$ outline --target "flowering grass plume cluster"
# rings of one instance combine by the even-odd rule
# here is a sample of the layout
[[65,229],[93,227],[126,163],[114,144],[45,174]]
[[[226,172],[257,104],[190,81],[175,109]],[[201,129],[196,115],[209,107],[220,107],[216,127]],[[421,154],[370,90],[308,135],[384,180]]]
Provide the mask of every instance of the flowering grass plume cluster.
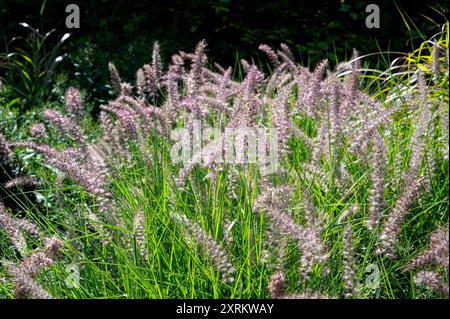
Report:
[[[87,129],[81,94],[75,87],[66,91],[64,110],[49,109],[44,112],[45,122],[31,126],[29,140],[8,141],[0,133],[0,159],[5,166],[9,163],[15,149],[28,148],[42,155],[42,163],[56,172],[58,185],[79,185],[81,189],[65,196],[67,209],[72,212],[51,229],[55,234],[29,256],[24,233],[42,241],[41,230],[25,219],[13,216],[0,205],[0,224],[23,259],[18,264],[6,262],[6,269],[13,279],[16,297],[45,298],[51,295],[37,283],[37,272],[53,265],[66,239],[71,251],[68,258],[86,264],[86,279],[101,275],[99,290],[79,290],[79,296],[92,296],[106,290],[118,297],[225,297],[320,298],[364,298],[380,296],[393,297],[390,280],[398,281],[399,290],[412,286],[397,279],[405,272],[414,272],[415,284],[428,286],[439,296],[448,292],[448,95],[437,90],[448,78],[448,58],[435,43],[426,68],[413,70],[406,86],[391,88],[381,99],[359,87],[365,80],[358,51],[354,50],[351,60],[332,70],[326,58],[312,70],[297,64],[289,47],[282,43],[279,50],[263,44],[259,48],[272,64],[272,72],[268,76],[256,65],[244,59],[240,61],[241,77],[236,76],[236,70],[208,64],[206,42],[201,41],[192,53],[180,52],[173,55],[169,67],[163,67],[158,42],[154,45],[151,62],[138,69],[134,83],[124,81],[113,63],[108,65],[116,98],[102,106],[98,119],[101,135],[93,136]],[[262,174],[269,145],[263,140],[256,164],[220,161],[230,140],[226,128],[262,128],[276,135],[279,164],[276,173]],[[203,143],[201,150],[194,150],[188,163],[172,163],[169,150],[174,143],[170,132],[179,127],[191,128],[195,125],[220,128],[219,136]],[[384,267],[384,282],[379,278],[377,287],[364,285],[367,265]],[[407,236],[423,236],[424,232],[432,232],[428,249],[422,241],[412,248]],[[244,149],[250,148],[250,138],[236,137],[236,145]],[[38,183],[32,179],[23,177],[7,185],[12,188],[15,183]],[[56,131],[62,142],[57,148],[50,141]],[[69,295],[62,284],[55,294]]]
[[37,226],[27,220],[15,217],[8,213],[4,204],[0,200],[0,227],[4,229],[13,245],[23,258],[18,264],[8,261],[3,261],[3,265],[13,280],[15,297],[20,298],[46,299],[51,298],[50,294],[41,286],[37,283],[36,278],[38,274],[41,270],[54,264],[60,253],[63,243],[59,238],[55,237],[45,239],[44,249],[38,248],[30,253],[28,247],[27,240],[24,234],[28,234],[38,241],[42,238],[42,234]]

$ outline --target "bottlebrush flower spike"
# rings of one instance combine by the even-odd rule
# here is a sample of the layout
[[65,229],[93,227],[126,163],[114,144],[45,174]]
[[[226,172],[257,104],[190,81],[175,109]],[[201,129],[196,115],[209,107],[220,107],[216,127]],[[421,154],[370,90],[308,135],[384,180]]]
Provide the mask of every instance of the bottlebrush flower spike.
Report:
[[4,135],[0,132],[0,158],[1,162],[0,164],[4,164],[9,165],[11,162],[11,158],[12,152],[9,144]]
[[341,134],[341,120],[340,115],[341,99],[340,84],[336,78],[332,78],[330,85],[330,94],[329,92],[330,100],[329,109],[330,135],[330,142],[336,150],[340,145],[339,135]]
[[215,265],[222,275],[222,281],[231,283],[234,281],[235,267],[231,264],[229,256],[215,240],[201,228],[201,226],[182,215],[176,214],[172,214],[172,217],[177,224],[181,229],[183,234],[188,242],[193,242],[199,245],[211,258],[211,262]]
[[140,83],[140,90],[144,93],[148,94],[150,98],[154,98],[156,95],[159,87],[160,77],[159,79],[156,73],[155,74],[156,71],[153,65],[148,65],[148,64],[143,66],[142,70],[142,74],[143,78],[138,80],[142,83]]
[[30,130],[30,133],[32,137],[37,138],[43,138],[47,136],[46,129],[45,125],[41,123],[35,123],[37,124],[33,124]]
[[81,128],[70,118],[64,116],[56,110],[49,109],[43,112],[46,119],[57,127],[61,131],[69,135],[75,141],[82,144],[85,142],[85,137],[83,133]]
[[29,176],[20,176],[22,177],[17,177],[7,182],[4,186],[7,189],[15,188],[20,187],[30,187],[35,188],[33,187],[39,186],[39,182],[34,178]]
[[99,141],[99,146],[102,150],[106,157],[110,159],[114,162],[119,161],[122,159],[128,160],[129,154],[127,150],[127,140],[128,138],[124,128],[120,123],[113,123],[109,115],[105,111],[101,111],[99,117],[102,130],[103,134],[101,141]]
[[434,78],[437,79],[440,75],[440,53],[439,55],[440,48],[438,42],[434,42],[433,44],[433,48],[431,54],[431,71],[432,73]]
[[325,154],[326,159],[330,158],[329,157],[329,142],[328,125],[327,120],[324,118],[316,124],[318,125],[317,131],[317,135],[314,141],[314,145],[311,154],[311,165],[318,170],[320,169],[320,162],[322,154]]
[[6,269],[13,278],[14,280],[14,285],[15,297],[18,299],[51,299],[50,294],[31,277],[23,270],[19,267],[9,262],[5,264]]
[[123,82],[120,86],[121,87],[121,91],[120,95],[123,96],[130,96],[132,93],[133,88],[131,84]]
[[270,62],[274,67],[276,69],[280,66],[280,62],[278,56],[273,49],[269,46],[265,44],[261,44],[259,47],[259,50],[266,54]]
[[331,299],[330,297],[326,296],[314,291],[308,289],[300,293],[296,293],[288,294],[287,295],[285,291],[287,287],[286,282],[286,278],[284,272],[280,271],[275,273],[270,277],[270,281],[268,287],[270,298],[275,299]]
[[421,108],[417,124],[413,133],[410,140],[411,157],[409,161],[408,169],[404,177],[404,184],[406,185],[410,184],[413,179],[420,173],[422,161],[425,153],[425,146],[427,138],[429,131],[428,127],[432,117],[428,104],[425,96],[424,102]]
[[172,55],[172,63],[169,67],[168,72],[162,77],[164,78],[163,82],[167,90],[166,111],[171,123],[177,114],[177,106],[180,100],[181,96],[180,97],[179,82],[183,76],[183,68],[182,70],[183,61],[179,55]]
[[125,130],[127,134],[128,139],[132,139],[136,138],[139,129],[139,125],[138,120],[139,118],[136,111],[131,107],[125,103],[121,103],[117,101],[113,101],[106,105],[102,105],[101,109],[108,112],[112,114],[117,118],[121,125]]
[[83,109],[81,97],[79,90],[73,87],[70,87],[66,92],[66,109],[69,115],[73,118],[75,122],[79,124],[81,122],[83,115]]
[[395,258],[394,250],[397,237],[404,220],[409,211],[409,208],[420,193],[424,185],[424,178],[420,177],[413,181],[398,199],[394,207],[384,223],[384,227],[380,236],[380,247],[376,250],[377,254],[385,254],[388,258],[393,259]]
[[328,61],[329,60],[325,59],[318,64],[313,73],[310,79],[307,87],[301,87],[300,90],[304,91],[304,102],[306,109],[307,114],[314,117],[318,116],[319,107],[319,102],[322,95],[321,88],[321,84],[326,72],[328,65]]
[[161,81],[162,74],[163,72],[162,62],[160,52],[160,46],[158,42],[155,42],[153,46],[152,59],[152,63],[153,73],[155,76],[156,82],[157,87]]
[[137,70],[136,75],[136,84],[137,92],[140,98],[144,98],[146,86],[145,76],[143,68],[141,68]]
[[287,148],[287,144],[291,131],[292,126],[293,126],[290,115],[290,107],[291,91],[290,87],[283,87],[277,95],[272,101],[272,123],[273,127],[277,130],[277,134],[279,145],[279,151],[281,155],[285,155]]
[[290,61],[294,62],[295,60],[294,56],[292,52],[289,47],[285,43],[281,43],[280,45],[281,51]]
[[384,197],[385,181],[384,177],[387,160],[387,148],[381,134],[376,130],[371,132],[373,143],[373,148],[370,157],[370,163],[372,167],[370,175],[372,183],[369,195],[369,216],[366,222],[366,226],[371,230],[375,228],[382,216],[382,210],[384,207]]
[[353,298],[357,296],[360,289],[358,278],[356,271],[353,248],[354,248],[353,242],[351,225],[347,224],[344,228],[343,237],[343,269],[344,291],[344,298]]
[[275,299],[282,299],[285,294],[286,286],[287,288],[285,274],[283,271],[279,271],[275,273],[270,277],[270,281],[268,287],[270,298]]
[[186,81],[187,91],[188,96],[195,96],[200,88],[204,83],[203,69],[207,63],[207,58],[205,54],[205,50],[207,45],[205,41],[203,40],[197,44],[194,55],[192,57],[192,63],[190,72]]
[[134,229],[134,233],[137,246],[139,253],[144,259],[148,260],[149,257],[147,247],[146,225],[145,216],[144,212],[140,209],[139,209],[137,213],[135,215],[133,223]]
[[449,296],[449,284],[445,282],[443,278],[437,272],[431,271],[421,271],[415,275],[414,280],[415,284],[419,286],[423,285],[428,287],[435,291],[444,295]]
[[24,231],[39,240],[40,233],[38,227],[34,224],[24,219],[19,219],[10,215],[7,211],[4,204],[0,199],[0,228],[3,228],[9,236],[12,243],[19,253],[23,256],[25,255],[27,250],[25,237],[24,236]]
[[[281,42],[280,47],[282,49],[277,51],[278,56],[280,57],[283,63],[287,68],[290,71],[291,75],[298,75],[298,73],[299,67],[296,65],[294,56],[292,52],[289,47],[285,44]],[[280,65],[278,69],[281,70],[283,67],[283,65]]]
[[358,51],[355,49],[353,49],[351,60],[352,61],[351,66],[351,74],[349,78],[348,77],[347,88],[348,101],[353,101],[356,97],[358,93],[358,88],[359,74],[361,66],[361,64]]
[[405,272],[414,268],[428,266],[428,265],[437,266],[444,266],[448,271],[449,267],[449,228],[448,224],[443,226],[442,226],[433,232],[430,239],[430,247],[426,250],[410,261],[404,269]]
[[36,281],[36,277],[41,270],[54,264],[57,259],[58,258],[63,245],[62,241],[56,237],[53,237],[46,240],[45,246],[44,250],[36,249],[34,253],[20,262],[18,266],[11,263],[6,263],[6,267],[8,271],[13,277],[15,294],[16,298],[22,299],[26,298],[37,299],[47,299],[51,298],[50,294],[41,287]]
[[274,226],[284,235],[297,241],[301,252],[302,252],[300,273],[305,278],[311,273],[315,264],[325,262],[327,258],[327,254],[320,236],[321,229],[318,223],[309,224],[305,226],[298,224],[292,217],[288,211],[289,197],[292,191],[288,185],[280,186],[275,188],[265,185],[261,193],[254,202],[253,210],[256,211],[263,209],[265,214],[268,216]]
[[122,89],[121,85],[122,81],[120,77],[117,69],[114,64],[110,62],[108,65],[109,70],[110,74],[111,85],[118,95],[121,95],[122,91]]
[[240,62],[244,71],[244,73],[247,73],[250,68],[250,64],[247,60],[243,59],[240,59]]
[[101,152],[97,151],[96,146],[84,144],[77,148],[67,148],[62,151],[58,151],[46,145],[32,142],[23,141],[12,143],[16,147],[25,147],[34,149],[44,155],[44,161],[49,165],[62,171],[70,178],[74,180],[96,198],[101,212],[113,211],[110,202],[110,198],[111,194],[106,190],[109,182],[110,174],[106,159],[102,157]]

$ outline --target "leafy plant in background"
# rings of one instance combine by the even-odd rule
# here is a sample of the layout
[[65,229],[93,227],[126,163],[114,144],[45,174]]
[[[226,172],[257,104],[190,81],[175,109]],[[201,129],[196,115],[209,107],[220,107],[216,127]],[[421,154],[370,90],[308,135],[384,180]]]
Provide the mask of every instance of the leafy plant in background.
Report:
[[[0,294],[19,297],[57,297],[194,298],[228,297],[233,298],[319,298],[334,297],[357,298],[441,297],[448,294],[448,134],[448,96],[436,96],[435,90],[446,86],[448,38],[444,31],[425,66],[435,69],[435,76],[416,68],[404,95],[397,95],[394,81],[384,104],[359,88],[360,66],[356,51],[350,63],[341,65],[342,70],[330,70],[326,59],[312,71],[296,63],[288,46],[283,43],[278,51],[265,44],[259,47],[274,67],[269,77],[248,61],[241,60],[243,76],[239,82],[231,77],[233,70],[216,64],[214,69],[208,68],[205,42],[200,42],[193,53],[180,52],[174,55],[167,71],[162,67],[158,44],[154,45],[152,62],[137,70],[135,85],[122,80],[114,64],[108,65],[116,98],[101,107],[100,124],[102,135],[97,139],[90,138],[83,122],[84,109],[80,92],[72,87],[66,92],[66,111],[49,109],[44,112],[45,122],[32,127],[32,139],[9,141],[4,138],[0,148],[5,155],[14,149],[32,149],[41,154],[44,163],[58,174],[56,188],[64,194],[60,220],[45,219],[38,228],[49,238],[64,238],[65,258],[55,266],[51,247],[60,249],[62,244],[54,240],[54,245],[39,243],[38,253],[45,256],[49,268],[40,281],[33,269],[22,267],[33,254],[25,249],[22,260],[4,264],[3,268],[15,286],[0,285]],[[194,162],[198,152],[182,167],[172,162],[168,133],[183,124],[189,127],[198,119],[209,125],[219,124],[228,128],[266,126],[278,135],[281,163],[278,173],[263,176],[258,165],[225,164],[215,160],[223,151],[223,133],[203,146],[203,163]],[[20,233],[29,230],[36,234],[36,228],[8,216],[3,208],[1,220],[6,231],[13,229],[11,242],[21,253]],[[74,290],[65,285],[67,262],[78,262],[84,282]],[[363,286],[367,266],[380,266],[379,287]],[[47,131],[56,130],[67,145],[60,147],[48,142]],[[77,195],[69,194],[67,185],[80,190]]]
[[28,33],[26,37],[15,37],[10,40],[7,47],[7,52],[0,55],[2,72],[5,84],[9,86],[11,95],[10,100],[17,104],[20,109],[23,109],[39,105],[46,100],[48,90],[54,75],[57,65],[63,60],[66,55],[61,53],[61,47],[65,42],[69,38],[70,34],[66,33],[53,45],[50,38],[57,31],[54,29],[44,34],[38,29],[33,27],[26,23],[19,23],[20,26],[26,29]]
[[[71,81],[71,85],[75,85],[81,89],[85,89],[89,95],[89,100],[97,106],[107,103],[108,100],[114,96],[114,91],[109,82],[108,72],[106,71],[110,56],[108,52],[104,52],[98,49],[97,45],[88,39],[85,39],[75,52],[68,57],[68,63],[66,63],[66,72],[73,75],[74,84]],[[148,48],[150,53],[152,48]],[[94,113],[95,113],[99,110],[96,109]]]

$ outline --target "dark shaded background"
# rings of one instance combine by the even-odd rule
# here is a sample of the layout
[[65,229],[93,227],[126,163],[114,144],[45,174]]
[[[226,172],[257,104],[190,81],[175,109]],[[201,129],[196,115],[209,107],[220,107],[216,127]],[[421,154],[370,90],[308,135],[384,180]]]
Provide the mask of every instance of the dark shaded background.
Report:
[[[10,1],[0,0],[0,36],[1,41],[0,52],[4,51],[4,42],[21,31],[16,24],[22,20],[47,31],[55,27],[60,34],[71,32],[72,36],[63,50],[71,54],[61,67],[84,87],[94,86],[99,95],[106,94],[101,87],[107,80],[107,61],[114,62],[125,79],[132,80],[136,69],[151,60],[152,43],[157,39],[160,43],[164,60],[168,62],[171,55],[179,50],[192,51],[199,40],[206,39],[210,61],[217,61],[226,66],[235,64],[237,56],[258,61],[262,56],[257,49],[260,42],[276,46],[282,41],[292,47],[298,60],[310,66],[327,56],[332,63],[348,58],[354,46],[363,54],[387,50],[409,52],[423,40],[411,22],[409,32],[399,12],[399,8],[410,17],[418,29],[428,36],[438,31],[438,27],[430,19],[439,24],[444,22],[444,17],[432,8],[448,14],[448,1],[371,1],[326,0],[322,1],[302,1],[286,0],[274,1],[192,0],[188,1],[170,0],[137,1],[125,0],[46,1],[42,16],[40,12],[43,1]],[[75,3],[81,8],[81,28],[68,30],[65,26],[65,8],[68,3]],[[365,25],[365,7],[370,3],[378,3],[381,13],[381,29],[367,29]],[[377,67],[378,56],[366,60]]]

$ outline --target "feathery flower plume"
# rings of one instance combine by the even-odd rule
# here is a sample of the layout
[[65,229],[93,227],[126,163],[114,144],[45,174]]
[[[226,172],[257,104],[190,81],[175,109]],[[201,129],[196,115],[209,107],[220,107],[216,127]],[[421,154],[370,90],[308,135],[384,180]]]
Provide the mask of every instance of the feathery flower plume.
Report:
[[136,82],[135,80],[138,95],[139,95],[142,99],[145,93],[145,88],[146,84],[144,71],[143,68],[141,68],[137,70],[136,75]]
[[426,265],[443,266],[448,270],[449,266],[449,229],[448,224],[443,226],[442,226],[433,232],[430,239],[430,247],[426,250],[410,261],[404,269],[405,272],[414,268],[428,266]]
[[[441,133],[441,143],[442,145],[441,150],[444,161],[449,159],[449,142],[450,144],[449,137],[449,112],[446,108],[446,107],[445,103],[441,103],[439,106],[440,127]],[[448,103],[447,106],[448,108]]]
[[415,284],[419,286],[426,286],[439,293],[444,295],[449,296],[449,284],[445,282],[443,278],[436,272],[432,271],[420,271],[422,272],[417,273],[414,278]]
[[370,157],[370,163],[372,167],[372,170],[370,174],[370,178],[372,182],[372,186],[369,195],[369,216],[366,222],[366,226],[371,230],[375,228],[382,216],[382,210],[384,206],[384,192],[385,184],[384,180],[385,168],[387,160],[386,155],[387,152],[385,143],[381,135],[377,130],[375,130],[371,133],[373,142],[373,148]]
[[293,125],[290,116],[290,100],[291,90],[285,87],[281,89],[277,95],[272,101],[272,123],[273,127],[277,130],[277,135],[279,144],[278,148],[281,155],[285,155],[287,147],[287,142],[289,138],[290,132]]
[[285,294],[286,286],[287,288],[285,274],[283,271],[279,271],[271,275],[270,280],[268,287],[270,298],[275,299],[282,299]]
[[240,59],[240,62],[243,68],[245,74],[246,73],[247,73],[250,68],[250,64],[247,60],[243,59]]
[[76,123],[80,123],[83,116],[83,110],[81,98],[81,94],[80,94],[79,90],[73,87],[71,87],[67,89],[65,97],[66,99],[66,109],[68,113],[74,119]]
[[324,246],[320,237],[320,228],[318,223],[314,223],[309,225],[304,226],[297,223],[288,212],[289,198],[292,191],[290,187],[285,185],[274,188],[266,185],[261,194],[254,202],[253,210],[256,211],[263,209],[265,214],[268,216],[272,223],[279,231],[283,235],[296,240],[302,253],[301,260],[301,265],[300,272],[305,279],[312,271],[315,264],[324,262],[327,258]]
[[17,177],[7,182],[4,187],[7,189],[15,188],[20,187],[34,187],[39,186],[39,182],[34,178],[29,176],[20,176],[22,177]]
[[21,299],[48,299],[52,297],[36,282],[36,277],[41,270],[54,264],[59,255],[63,245],[62,241],[55,237],[46,240],[45,246],[44,250],[38,249],[31,255],[20,262],[18,266],[7,262],[6,267],[8,271],[13,277],[15,294],[16,298]]
[[326,59],[320,62],[316,67],[310,79],[307,87],[300,88],[300,90],[307,90],[303,93],[304,97],[304,104],[306,108],[306,112],[309,116],[316,117],[318,116],[319,106],[319,101],[321,97],[321,85],[322,81],[327,69],[328,65],[328,60]]
[[318,123],[317,135],[314,141],[314,145],[311,154],[311,166],[318,168],[320,167],[320,162],[322,154],[326,154],[325,155],[328,160],[329,150],[328,125],[327,120],[323,119]]
[[[202,152],[198,152],[192,156],[191,160],[187,162],[180,171],[176,180],[178,185],[181,185],[184,179],[188,175],[203,156],[203,167],[213,167],[218,156],[222,156],[226,144],[225,140],[227,136],[227,129],[253,127],[256,120],[256,116],[261,102],[255,92],[263,79],[262,73],[253,64],[248,71],[244,80],[240,85],[239,93],[235,96],[234,106],[231,112],[229,120],[224,132],[216,139],[204,146]],[[182,103],[185,107],[194,112],[193,117],[189,120],[188,125],[192,125],[194,119],[205,114],[199,106],[197,100],[192,98],[185,98]],[[247,149],[245,136],[241,135],[236,138],[236,147],[242,149]]]
[[270,218],[274,226],[278,228],[282,234],[287,235],[298,240],[303,239],[304,234],[304,230],[302,226],[296,223],[292,217],[286,211],[290,202],[290,196],[292,189],[286,185],[275,187],[264,185],[261,194],[255,199],[252,210],[256,212],[263,208],[265,214]]
[[9,262],[5,264],[6,269],[10,275],[14,278],[14,285],[15,297],[18,299],[51,299],[50,294],[31,277],[23,270],[12,263]]
[[214,62],[214,66],[222,75],[226,72],[225,68],[218,63],[216,62]]
[[278,58],[278,56],[273,49],[269,46],[265,44],[261,44],[259,47],[259,50],[266,54],[270,62],[274,67],[276,69],[280,66],[280,62]]
[[127,150],[127,140],[128,138],[124,128],[120,123],[113,123],[109,115],[105,111],[101,111],[99,117],[102,130],[103,134],[101,141],[99,141],[99,146],[103,151],[105,157],[115,162],[120,162],[121,159],[128,160],[130,154]]
[[159,82],[160,80],[155,72],[156,72],[155,68],[151,65],[146,64],[142,68],[142,74],[143,78],[138,80],[143,83],[140,83],[140,89],[144,94],[147,93],[152,99],[156,96],[158,88],[159,88]]
[[189,242],[194,242],[203,248],[211,258],[211,262],[215,265],[222,275],[222,281],[232,283],[234,279],[235,268],[231,263],[228,255],[216,241],[208,234],[203,230],[201,226],[182,215],[177,214],[173,214],[172,217],[180,228],[181,227],[183,234]]
[[121,90],[120,96],[130,96],[132,92],[133,88],[129,83],[124,82],[120,84]]
[[125,130],[129,139],[133,139],[136,138],[138,130],[139,130],[138,117],[136,112],[133,108],[128,105],[123,103],[119,103],[118,101],[113,101],[106,105],[102,105],[101,109],[110,113],[114,115],[120,123]]
[[359,73],[360,65],[360,61],[358,57],[358,53],[354,48],[351,59],[351,62],[345,62],[338,65],[337,70],[339,72],[344,72],[350,70],[350,75],[346,77],[345,85],[344,87],[343,94],[345,98],[340,109],[342,119],[343,118],[348,118],[352,112],[353,112],[363,96],[363,95],[358,89]]
[[101,152],[97,151],[96,147],[92,145],[83,145],[78,148],[68,148],[62,151],[58,151],[46,145],[32,142],[23,141],[19,142],[14,142],[12,146],[19,147],[26,147],[36,150],[44,155],[44,160],[47,164],[60,170],[66,174],[70,178],[74,180],[88,192],[94,196],[99,206],[101,212],[109,212],[113,209],[110,203],[111,194],[107,190],[110,174],[106,160],[102,157]]
[[114,64],[110,62],[109,64],[108,62],[108,66],[110,74],[111,85],[118,95],[121,95],[122,91],[122,89],[121,85],[122,81],[119,75],[119,73],[117,69]]
[[294,61],[295,61],[295,59],[293,54],[289,47],[285,43],[281,43],[280,45],[281,51],[289,60]]
[[418,75],[419,88],[421,96],[422,103],[418,120],[414,131],[410,139],[411,157],[409,161],[409,166],[404,178],[404,184],[407,185],[414,179],[419,172],[421,167],[422,162],[425,152],[425,145],[428,134],[429,136],[428,128],[431,118],[431,113],[427,101],[427,88],[424,77],[424,75],[421,71]]
[[9,165],[11,162],[11,158],[12,152],[9,144],[4,135],[0,132],[0,158],[1,162],[0,165],[3,164]]
[[440,48],[437,42],[434,42],[431,54],[431,71],[433,75],[433,76],[437,80],[440,75],[440,58],[439,54]]
[[358,151],[360,154],[364,154],[367,150],[367,146],[368,146],[371,139],[374,134],[374,130],[376,130],[384,124],[391,122],[390,116],[392,113],[392,111],[388,111],[377,115],[376,117],[372,118],[367,115],[363,115],[363,120],[361,120],[361,127],[358,128],[354,127],[350,130],[350,136],[347,138],[348,142],[348,147],[349,151],[353,153]]
[[158,42],[155,42],[153,46],[152,57],[152,63],[153,73],[155,76],[158,87],[161,80],[161,79],[163,71],[162,68],[162,62],[160,54],[160,46]]
[[343,260],[342,258],[343,266],[344,295],[345,298],[351,298],[356,297],[360,289],[354,258],[352,232],[351,225],[347,224],[344,228],[343,237]]
[[198,43],[196,47],[195,52],[192,58],[192,64],[191,69],[189,73],[186,85],[187,85],[188,96],[195,96],[200,88],[204,83],[203,70],[207,62],[207,59],[205,54],[205,50],[207,45],[205,41],[203,40]]
[[394,252],[395,244],[401,226],[408,212],[410,207],[419,194],[424,184],[424,178],[420,177],[413,181],[398,199],[394,207],[384,223],[384,228],[380,236],[380,247],[376,250],[377,254],[385,254],[388,258],[393,259],[395,258]]
[[270,277],[270,281],[268,287],[270,298],[275,299],[330,299],[330,297],[326,296],[314,291],[308,289],[300,293],[286,294],[285,290],[287,286],[286,283],[286,278],[284,272],[280,271],[275,273]]
[[175,119],[177,109],[177,105],[180,100],[179,81],[182,79],[183,71],[182,67],[183,61],[179,55],[172,55],[172,63],[169,67],[168,71],[164,77],[164,84],[167,90],[166,111],[171,122]]
[[57,127],[61,131],[69,135],[75,141],[82,144],[85,142],[85,137],[81,129],[71,118],[63,116],[62,114],[57,111],[52,109],[49,109],[43,112],[46,119]]
[[40,234],[38,227],[34,224],[24,219],[19,219],[10,215],[7,211],[3,203],[0,199],[0,228],[4,229],[8,235],[13,245],[22,256],[26,255],[27,248],[24,233],[27,233],[37,239],[39,238]]
[[137,246],[139,250],[140,255],[145,259],[148,260],[149,255],[148,254],[147,247],[146,226],[145,219],[145,215],[144,213],[140,208],[137,213],[135,215],[133,224],[134,226],[134,233],[136,241]]
[[359,69],[361,68],[361,64],[358,51],[355,49],[353,49],[352,53],[351,62],[352,60],[351,67],[351,74],[348,80],[347,89],[347,93],[349,97],[349,100],[353,100],[353,98],[355,98],[358,91]]
[[330,142],[333,146],[335,148],[339,146],[338,136],[340,133],[341,127],[340,129],[341,123],[340,112],[341,96],[340,87],[337,79],[333,78],[331,82],[330,97],[329,117],[330,125]]
[[32,137],[37,138],[43,138],[47,136],[46,129],[45,125],[42,123],[35,123],[37,124],[33,124],[30,130],[30,133]]
[[279,65],[278,71],[281,71],[285,69],[286,67],[289,71],[291,76],[292,75],[296,75],[297,72],[299,68],[298,68],[293,59],[292,59],[282,50],[278,50],[277,53],[283,62],[280,66]]

